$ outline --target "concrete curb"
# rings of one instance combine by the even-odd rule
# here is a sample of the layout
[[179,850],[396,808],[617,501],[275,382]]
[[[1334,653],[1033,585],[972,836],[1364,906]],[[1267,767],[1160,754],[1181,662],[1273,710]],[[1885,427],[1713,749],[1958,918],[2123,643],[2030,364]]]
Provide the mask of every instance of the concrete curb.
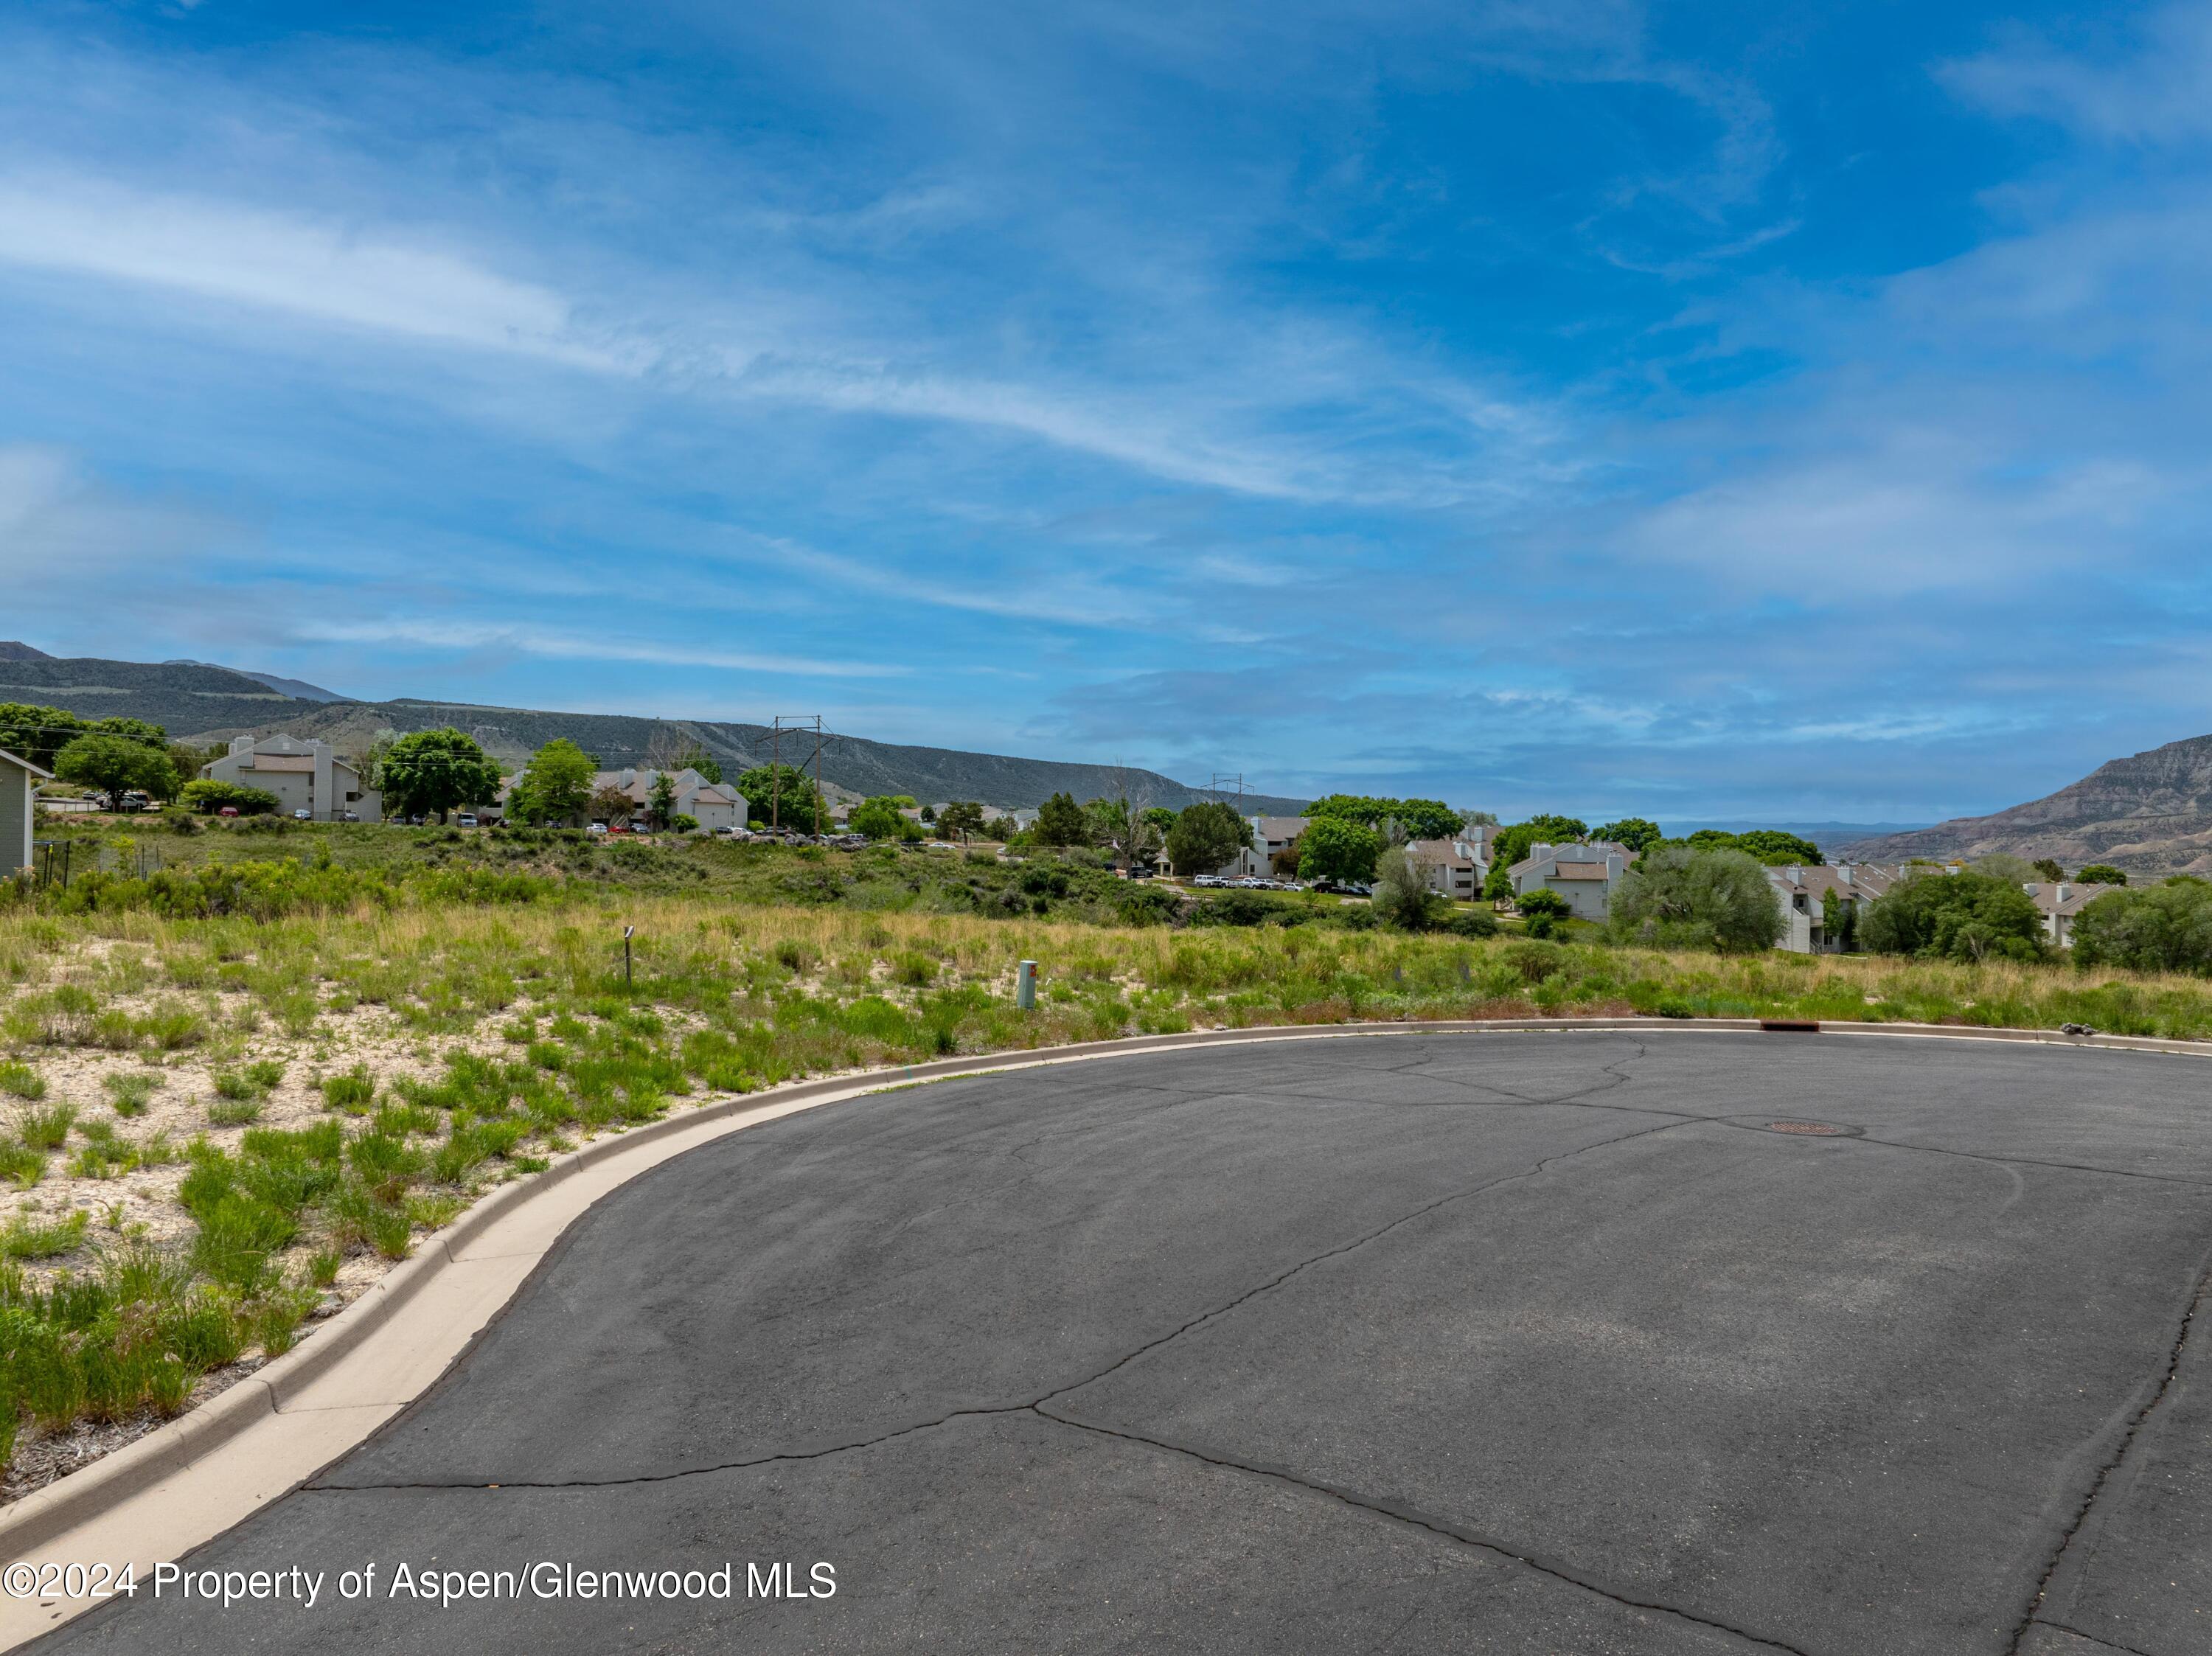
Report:
[[[210,1457],[358,1350],[459,1260],[459,1253],[497,1221],[618,1155],[720,1119],[726,1128],[702,1137],[702,1145],[765,1120],[894,1085],[1090,1059],[1248,1042],[1468,1034],[1684,1033],[1760,1034],[1778,1027],[1756,1019],[1613,1018],[1449,1020],[1255,1028],[1138,1037],[945,1059],[793,1084],[720,1100],[594,1141],[558,1159],[544,1173],[504,1186],[482,1200],[300,1344],[201,1407],[0,1511],[0,1563],[18,1559]],[[1788,1026],[1814,1033],[2022,1042],[2212,1057],[2212,1043],[2108,1035],[2070,1036],[2055,1031],[1851,1022]],[[537,1254],[539,1259],[603,1197],[585,1204]],[[453,1360],[475,1344],[472,1333]]]

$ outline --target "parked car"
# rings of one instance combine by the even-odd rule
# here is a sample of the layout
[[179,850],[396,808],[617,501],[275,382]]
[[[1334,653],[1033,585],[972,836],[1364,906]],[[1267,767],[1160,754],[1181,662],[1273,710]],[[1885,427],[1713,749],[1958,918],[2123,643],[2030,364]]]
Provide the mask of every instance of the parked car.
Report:
[[478,826],[478,818],[472,813],[463,813],[456,820],[458,827],[474,828]]
[[293,820],[305,822],[313,820],[313,814],[309,808],[295,808],[291,814]]
[[348,808],[337,813],[337,820],[344,822],[352,822],[361,821],[358,813]]
[[240,816],[240,810],[235,805],[226,805],[220,808],[217,814],[220,817],[235,818]]
[[605,835],[610,833],[609,826],[605,822],[595,821],[589,823],[586,830],[587,834],[594,835]]

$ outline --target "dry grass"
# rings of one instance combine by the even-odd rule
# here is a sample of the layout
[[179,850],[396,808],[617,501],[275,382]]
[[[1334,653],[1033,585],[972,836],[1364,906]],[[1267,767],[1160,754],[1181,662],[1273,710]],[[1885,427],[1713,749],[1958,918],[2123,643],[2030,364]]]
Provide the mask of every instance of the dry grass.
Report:
[[[2046,1026],[2073,1021],[2135,1034],[2212,1035],[2212,985],[2006,962],[1978,966],[1771,954],[1741,958],[1291,925],[1176,930],[821,907],[769,908],[706,897],[641,896],[625,904],[374,908],[272,920],[170,920],[141,910],[65,917],[0,910],[0,1059],[9,1097],[0,1114],[0,1435],[32,1422],[27,1458],[61,1467],[116,1438],[118,1419],[149,1423],[241,1361],[283,1350],[304,1316],[343,1302],[496,1181],[528,1176],[578,1139],[702,1101],[788,1080],[929,1057],[1210,1027],[1543,1015],[1779,1016]],[[1040,962],[1037,1010],[1012,1006],[1015,965]],[[623,979],[621,929],[635,925],[634,980]]]

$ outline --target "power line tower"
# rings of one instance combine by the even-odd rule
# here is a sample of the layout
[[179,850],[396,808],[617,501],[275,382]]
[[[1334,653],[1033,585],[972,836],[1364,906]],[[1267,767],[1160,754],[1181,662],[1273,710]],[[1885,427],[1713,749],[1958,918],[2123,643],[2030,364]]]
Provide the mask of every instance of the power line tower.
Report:
[[811,737],[814,804],[814,834],[818,838],[822,832],[821,755],[826,731],[821,714],[810,715],[775,715],[771,728],[771,774],[775,780],[771,789],[772,829],[780,833],[780,806],[782,782],[780,764],[781,739],[787,732],[801,740]]
[[1233,785],[1238,815],[1243,816],[1242,804],[1245,788],[1245,779],[1241,773],[1233,775],[1215,773],[1211,775],[1208,790],[1217,803],[1229,803],[1230,786]]

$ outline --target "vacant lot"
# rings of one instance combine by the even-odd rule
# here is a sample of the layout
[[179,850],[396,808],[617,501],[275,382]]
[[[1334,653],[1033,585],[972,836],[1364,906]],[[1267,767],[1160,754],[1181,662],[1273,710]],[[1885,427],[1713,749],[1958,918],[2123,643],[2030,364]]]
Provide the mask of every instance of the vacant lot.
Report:
[[[1257,925],[1108,923],[1170,901],[1077,863],[1012,866],[957,852],[829,854],[729,846],[581,847],[550,836],[447,838],[356,831],[296,836],[312,858],[270,863],[227,855],[246,844],[290,848],[294,837],[210,833],[186,840],[196,858],[146,880],[112,834],[98,840],[108,874],[0,911],[0,1323],[11,1493],[80,1464],[276,1355],[495,1182],[528,1176],[577,1141],[720,1096],[871,1065],[1192,1028],[1546,1014],[1779,1015],[2045,1026],[2079,1020],[2110,1030],[2188,1036],[2212,1034],[2212,986],[2000,964],[1977,968],[1769,955],[1744,959],[1349,929],[1334,902],[1283,901]],[[1013,1005],[1014,966],[1041,962],[1037,1009]]]

